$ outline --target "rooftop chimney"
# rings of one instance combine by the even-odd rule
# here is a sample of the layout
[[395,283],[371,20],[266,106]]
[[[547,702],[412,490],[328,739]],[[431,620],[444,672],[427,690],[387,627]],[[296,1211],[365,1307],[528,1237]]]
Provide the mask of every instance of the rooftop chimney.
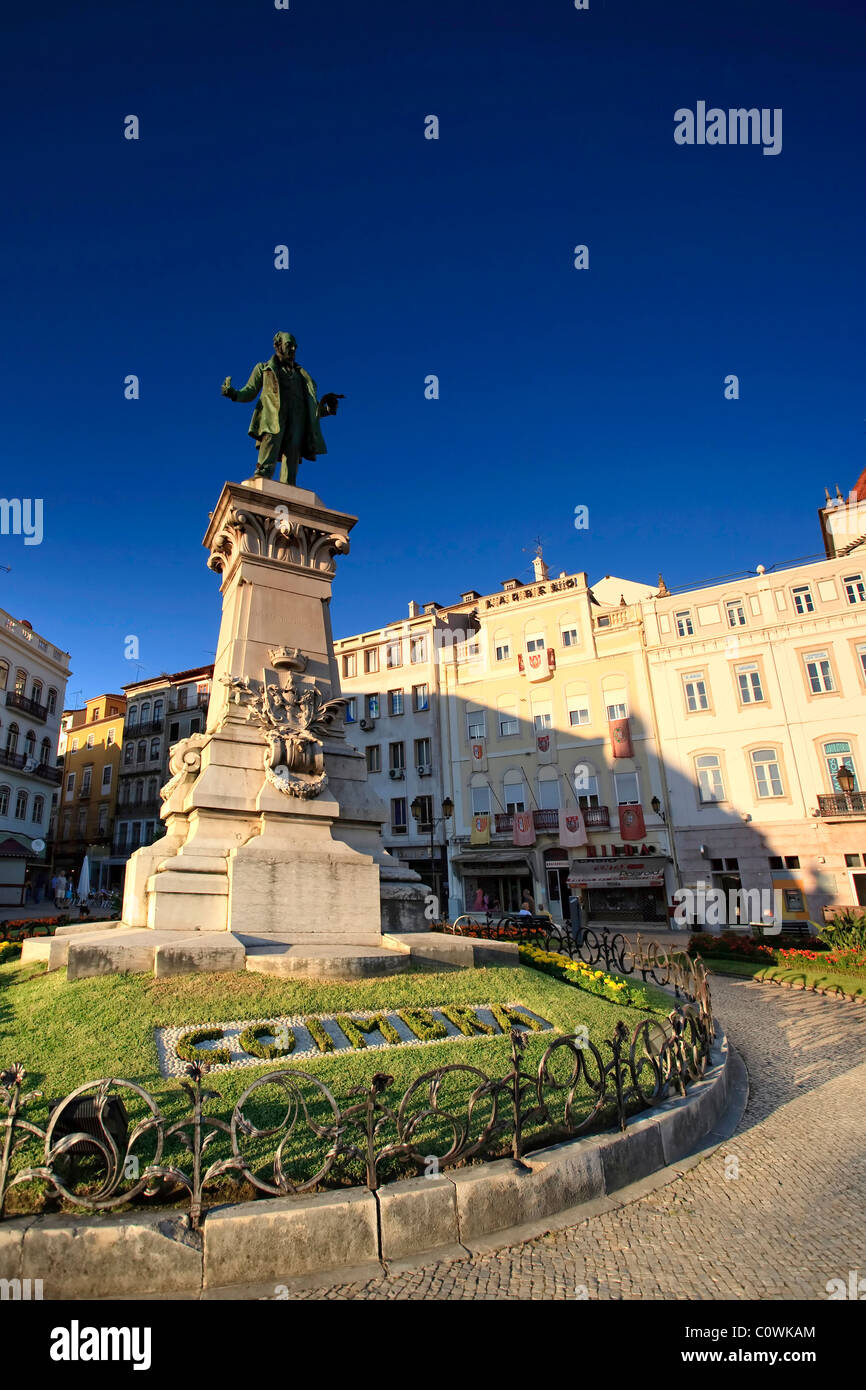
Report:
[[421,615],[421,607],[416,601],[412,600],[408,604],[410,618],[414,618]]
[[541,582],[546,581],[549,577],[549,572],[547,564],[543,561],[542,549],[539,545],[533,563],[535,582]]

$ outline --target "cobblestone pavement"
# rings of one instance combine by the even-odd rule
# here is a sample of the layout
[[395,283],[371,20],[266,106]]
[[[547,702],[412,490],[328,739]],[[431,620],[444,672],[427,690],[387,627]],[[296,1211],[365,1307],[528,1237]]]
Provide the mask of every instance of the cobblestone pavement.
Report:
[[683,1299],[827,1299],[826,1282],[856,1269],[866,1274],[866,1147],[863,1142],[863,1116],[866,1105],[866,1010],[856,1005],[728,977],[713,976],[714,1009],[749,1070],[751,1097],[735,1136],[683,1176],[620,1209],[510,1248],[356,1283],[308,1289],[293,1296],[306,1299]]

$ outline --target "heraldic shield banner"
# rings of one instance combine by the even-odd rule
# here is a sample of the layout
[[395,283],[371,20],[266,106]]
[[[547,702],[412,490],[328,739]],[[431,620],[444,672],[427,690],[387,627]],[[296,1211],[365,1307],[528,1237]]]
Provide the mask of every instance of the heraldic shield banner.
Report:
[[588,840],[584,819],[580,808],[576,807],[566,810],[560,807],[559,814],[559,843],[561,847],[579,847],[587,844]]

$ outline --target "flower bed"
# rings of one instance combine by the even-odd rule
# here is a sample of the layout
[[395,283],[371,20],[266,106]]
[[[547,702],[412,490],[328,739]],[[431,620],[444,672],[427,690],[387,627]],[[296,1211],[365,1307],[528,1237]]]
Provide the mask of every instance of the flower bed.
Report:
[[650,998],[646,990],[626,980],[589,965],[582,961],[569,959],[560,954],[546,951],[530,945],[521,944],[518,951],[521,963],[553,976],[563,982],[615,1002],[635,1007],[653,1008]]

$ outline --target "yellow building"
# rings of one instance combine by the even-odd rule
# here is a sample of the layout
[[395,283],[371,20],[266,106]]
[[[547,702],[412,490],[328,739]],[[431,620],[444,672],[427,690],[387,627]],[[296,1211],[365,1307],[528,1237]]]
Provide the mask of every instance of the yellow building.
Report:
[[57,819],[54,866],[56,872],[62,871],[77,881],[85,855],[90,859],[92,887],[112,887],[108,862],[117,794],[126,698],[117,694],[104,694],[87,701],[84,709],[71,711],[71,720],[64,716],[66,745],[63,761],[63,779]]
[[647,588],[611,579],[589,590],[586,573],[551,575],[539,553],[532,584],[508,578],[496,594],[477,595],[464,606],[467,640],[441,653],[443,763],[451,770],[455,812],[450,854],[452,912],[472,909],[485,894],[493,909],[516,910],[527,888],[536,904],[561,919],[568,916],[568,879],[579,886],[588,920],[663,920],[676,880],[665,817],[665,779],[661,772],[638,603]]

